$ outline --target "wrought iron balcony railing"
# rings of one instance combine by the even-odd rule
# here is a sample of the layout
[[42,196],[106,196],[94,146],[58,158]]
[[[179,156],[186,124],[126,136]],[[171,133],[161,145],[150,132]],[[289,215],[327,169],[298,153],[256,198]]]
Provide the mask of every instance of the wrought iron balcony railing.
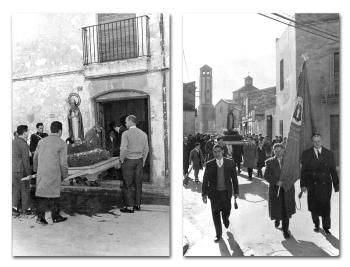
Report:
[[83,53],[83,58],[84,66],[93,63],[99,63],[134,58],[144,56],[150,56],[150,43],[149,20],[149,16],[141,16],[123,20],[107,23],[84,27],[82,29]]

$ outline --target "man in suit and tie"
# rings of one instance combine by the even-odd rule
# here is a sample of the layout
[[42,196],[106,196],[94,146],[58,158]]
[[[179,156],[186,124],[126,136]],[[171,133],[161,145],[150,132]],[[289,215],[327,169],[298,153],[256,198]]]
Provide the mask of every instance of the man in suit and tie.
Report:
[[194,169],[195,182],[199,182],[198,174],[200,169],[203,169],[204,159],[202,152],[200,148],[200,143],[198,142],[195,143],[195,148],[192,150],[191,150],[189,158],[189,164],[192,165],[193,171]]
[[40,122],[36,124],[36,126],[37,132],[31,135],[30,140],[30,151],[34,157],[34,154],[37,147],[39,141],[43,138],[47,137],[49,135],[46,133],[44,133],[44,128],[43,123]]
[[28,133],[28,125],[18,125],[17,130],[18,137],[12,140],[12,205],[13,206],[12,210],[14,214],[19,214],[20,209],[19,205],[21,202],[22,213],[31,213],[30,208],[30,189],[28,181],[21,181],[22,178],[28,176],[32,174],[32,170],[30,164],[30,152],[29,147],[27,143]]
[[295,207],[295,192],[294,185],[287,191],[283,190],[282,183],[280,180],[281,169],[283,164],[284,148],[283,144],[279,143],[275,143],[273,146],[273,149],[275,156],[266,160],[266,167],[264,177],[269,183],[269,198],[268,202],[269,214],[271,220],[275,220],[275,227],[278,228],[280,224],[280,221],[282,221],[282,227],[283,235],[285,239],[290,239],[289,225],[289,221],[292,215],[296,212]]
[[[124,207],[120,210],[121,212],[132,213],[136,210],[140,210],[141,201],[142,185],[142,169],[145,165],[145,164],[149,150],[147,134],[140,129],[136,127],[137,119],[134,115],[129,115],[126,119],[126,127],[129,129],[122,134],[120,153],[120,161],[122,165],[123,179],[124,179],[123,190],[126,202]],[[135,194],[132,189],[132,188],[133,184],[135,187]]]
[[215,242],[219,242],[222,236],[221,216],[225,227],[228,228],[230,223],[229,219],[231,208],[231,198],[234,193],[234,198],[238,197],[239,192],[237,176],[234,163],[232,160],[223,157],[223,147],[218,144],[214,146],[213,151],[214,159],[207,162],[203,178],[202,191],[202,199],[204,203],[207,203],[207,198],[209,198],[211,202],[212,215],[216,233]]
[[307,192],[308,209],[311,213],[313,222],[315,227],[313,231],[319,232],[320,221],[319,217],[322,217],[322,225],[326,235],[330,235],[331,221],[330,214],[331,206],[332,184],[335,192],[339,192],[339,181],[336,169],[336,165],[333,154],[331,151],[322,146],[322,138],[320,134],[314,134],[312,137],[313,147],[303,151],[301,159],[301,165],[302,163],[300,184],[302,192]]

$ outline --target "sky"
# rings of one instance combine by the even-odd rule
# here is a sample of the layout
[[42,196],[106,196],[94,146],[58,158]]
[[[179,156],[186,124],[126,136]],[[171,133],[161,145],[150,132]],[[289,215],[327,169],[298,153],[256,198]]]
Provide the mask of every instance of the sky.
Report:
[[244,85],[244,78],[249,74],[253,79],[253,85],[260,89],[276,85],[275,43],[288,26],[253,13],[226,13],[218,14],[203,13],[199,14],[185,14],[183,17],[183,82],[196,81],[196,86],[199,91],[199,68],[206,64],[212,67],[213,79],[213,106],[221,99],[232,99],[232,91],[236,90]]

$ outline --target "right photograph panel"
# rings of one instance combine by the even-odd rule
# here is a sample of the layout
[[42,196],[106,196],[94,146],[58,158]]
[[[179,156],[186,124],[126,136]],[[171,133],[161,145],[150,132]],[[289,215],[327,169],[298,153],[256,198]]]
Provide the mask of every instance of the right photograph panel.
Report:
[[183,15],[183,256],[274,256],[327,257],[340,255],[339,187],[340,143],[340,16],[336,13],[243,13],[202,14],[198,13]]

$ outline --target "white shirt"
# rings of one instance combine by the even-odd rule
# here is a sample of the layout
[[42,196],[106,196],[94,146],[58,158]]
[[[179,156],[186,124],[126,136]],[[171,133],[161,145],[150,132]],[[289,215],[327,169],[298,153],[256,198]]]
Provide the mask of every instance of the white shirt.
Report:
[[277,158],[280,168],[281,170],[282,165],[281,164],[282,158]]
[[[322,151],[322,147],[320,147],[319,149],[314,148],[314,152],[315,152],[316,156],[318,158],[318,153],[321,154]],[[317,153],[317,152],[319,152]]]
[[221,160],[216,159],[216,162],[219,168],[221,168],[221,167],[223,164],[223,158],[221,158]]

